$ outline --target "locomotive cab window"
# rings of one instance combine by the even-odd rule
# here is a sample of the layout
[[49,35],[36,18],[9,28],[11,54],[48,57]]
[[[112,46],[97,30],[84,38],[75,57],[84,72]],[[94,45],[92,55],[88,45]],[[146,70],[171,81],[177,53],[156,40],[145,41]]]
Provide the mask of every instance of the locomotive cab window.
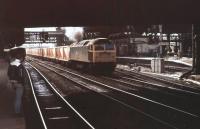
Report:
[[87,45],[89,42],[90,41],[86,41],[86,43],[85,41],[83,45]]
[[96,51],[100,50],[104,50],[104,45],[102,44],[100,45],[95,45],[95,50],[98,50]]
[[108,50],[114,50],[114,44],[110,43],[109,44],[105,44],[105,49]]

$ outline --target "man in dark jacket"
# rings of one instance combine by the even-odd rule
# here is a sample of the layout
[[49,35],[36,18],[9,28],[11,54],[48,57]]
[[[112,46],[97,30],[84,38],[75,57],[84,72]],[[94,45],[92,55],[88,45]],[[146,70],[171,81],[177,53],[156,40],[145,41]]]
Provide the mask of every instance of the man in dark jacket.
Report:
[[20,59],[16,59],[18,58],[14,59],[10,62],[8,69],[8,76],[10,80],[11,85],[15,90],[16,94],[15,95],[15,104],[14,102],[15,112],[16,114],[20,114],[21,113],[21,109],[22,97],[24,88],[23,85],[24,80],[23,69],[22,61],[24,60]]

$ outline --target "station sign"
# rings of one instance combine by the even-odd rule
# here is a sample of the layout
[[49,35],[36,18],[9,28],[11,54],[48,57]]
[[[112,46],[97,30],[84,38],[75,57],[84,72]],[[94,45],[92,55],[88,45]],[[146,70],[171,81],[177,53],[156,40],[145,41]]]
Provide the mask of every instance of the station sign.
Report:
[[142,38],[134,38],[134,41],[137,42],[142,42],[147,43],[149,39],[145,37],[140,37]]
[[148,43],[148,38],[144,37],[140,37],[142,38],[130,38],[130,43],[136,43],[134,42],[141,43]]
[[177,42],[170,42],[170,46],[177,46],[175,45],[179,46],[180,43],[179,42],[175,43]]
[[159,42],[159,45],[164,45],[162,46],[166,45],[169,45],[169,42]]

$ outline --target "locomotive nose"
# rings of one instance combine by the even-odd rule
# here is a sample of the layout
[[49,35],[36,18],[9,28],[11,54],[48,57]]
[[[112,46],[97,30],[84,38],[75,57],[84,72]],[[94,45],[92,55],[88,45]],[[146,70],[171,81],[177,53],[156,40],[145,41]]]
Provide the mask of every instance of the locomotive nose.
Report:
[[116,52],[112,52],[102,51],[101,52],[97,52],[94,54],[95,58],[94,56],[95,62],[116,62],[115,53]]

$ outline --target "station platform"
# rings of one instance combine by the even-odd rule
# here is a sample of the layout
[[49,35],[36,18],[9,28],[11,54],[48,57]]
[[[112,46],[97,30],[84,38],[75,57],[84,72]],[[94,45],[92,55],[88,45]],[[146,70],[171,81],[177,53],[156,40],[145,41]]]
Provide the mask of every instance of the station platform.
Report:
[[200,75],[190,75],[188,78],[192,80],[200,82]]
[[[179,59],[175,57],[171,57],[169,58],[165,58],[164,60],[166,65],[172,65],[177,66],[175,65],[180,65],[184,67],[192,67],[192,58],[188,58],[184,57],[180,59]],[[123,64],[132,63],[139,63],[150,64],[151,60],[156,58],[150,57],[117,57],[117,61],[120,63],[125,63]],[[200,75],[191,75],[187,78],[190,79],[188,80],[195,81],[199,84],[200,84]]]
[[[168,58],[163,58],[165,62],[166,65],[175,65],[176,67],[176,64],[181,65],[184,67],[192,67],[192,58],[183,58],[179,59],[175,57],[172,57]],[[120,62],[126,61],[131,63],[134,62],[138,63],[139,62],[143,63],[150,64],[151,60],[156,58],[152,57],[117,57],[117,61]]]
[[17,116],[14,112],[14,105],[15,91],[11,87],[7,86],[8,79],[7,74],[8,63],[3,59],[0,59],[0,129],[25,129],[25,120],[23,116]]

